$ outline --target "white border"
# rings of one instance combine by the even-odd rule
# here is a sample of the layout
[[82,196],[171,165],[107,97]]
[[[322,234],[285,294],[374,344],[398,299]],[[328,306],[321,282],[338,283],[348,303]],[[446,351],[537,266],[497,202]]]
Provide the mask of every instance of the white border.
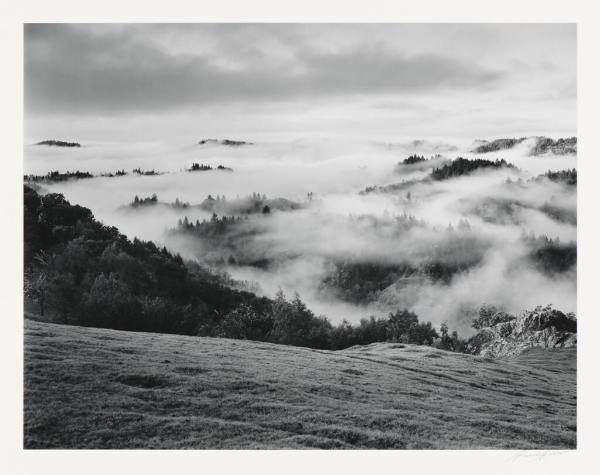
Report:
[[[0,461],[6,473],[80,474],[197,472],[284,473],[369,473],[375,471],[437,473],[590,473],[595,465],[596,429],[598,422],[597,340],[600,335],[595,297],[600,237],[596,205],[599,201],[600,159],[594,152],[598,145],[599,112],[598,89],[600,85],[597,47],[600,43],[598,17],[594,2],[505,0],[493,2],[457,0],[402,3],[379,0],[364,2],[333,0],[309,0],[290,2],[264,0],[204,2],[173,0],[155,6],[144,1],[108,0],[93,3],[71,0],[29,1],[5,0],[0,6],[2,69],[0,77],[2,155],[1,214],[3,221],[1,266],[2,326],[1,362],[2,366]],[[578,357],[578,450],[565,452],[519,451],[339,451],[333,452],[271,451],[22,451],[22,237],[23,67],[22,26],[24,22],[134,22],[299,22],[576,22],[578,26],[579,184],[578,223],[579,271],[578,294],[579,340]]]

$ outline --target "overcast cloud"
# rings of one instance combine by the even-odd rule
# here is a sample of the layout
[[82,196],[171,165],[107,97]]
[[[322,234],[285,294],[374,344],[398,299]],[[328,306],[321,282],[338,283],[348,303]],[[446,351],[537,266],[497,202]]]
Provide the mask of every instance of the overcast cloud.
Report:
[[202,131],[223,136],[326,133],[397,136],[494,136],[512,133],[575,134],[576,107],[575,25],[275,25],[108,25],[28,24],[25,28],[25,83],[26,139],[53,137],[86,140],[131,140],[122,131],[137,129],[132,138],[141,139],[198,134]]

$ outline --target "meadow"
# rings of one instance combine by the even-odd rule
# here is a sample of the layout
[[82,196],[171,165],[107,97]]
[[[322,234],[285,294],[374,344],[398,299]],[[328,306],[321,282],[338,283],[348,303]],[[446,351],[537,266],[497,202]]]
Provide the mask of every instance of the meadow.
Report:
[[30,449],[50,448],[257,449],[572,449],[576,447],[576,348],[557,350],[531,350],[513,359],[491,359],[443,351],[427,346],[392,343],[376,343],[335,352],[241,340],[132,332],[61,325],[25,319],[24,447]]

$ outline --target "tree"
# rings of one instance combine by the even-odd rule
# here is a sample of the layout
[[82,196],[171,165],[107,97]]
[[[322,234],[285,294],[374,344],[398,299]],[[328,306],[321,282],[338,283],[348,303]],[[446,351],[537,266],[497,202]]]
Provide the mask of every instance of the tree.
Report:
[[73,323],[78,313],[81,294],[73,276],[70,272],[62,272],[58,273],[53,273],[49,281],[49,304],[58,314],[62,322],[67,323]]
[[442,339],[448,337],[448,334],[449,330],[447,321],[445,321],[441,324],[440,329],[440,331]]
[[438,333],[432,326],[431,322],[422,323],[414,324],[410,327],[407,333],[407,342],[409,343],[421,345],[432,345],[435,339],[439,337]]
[[262,209],[262,214],[270,214],[271,211],[269,206],[267,205],[265,205]]
[[26,271],[24,277],[24,290],[25,296],[37,302],[39,306],[39,311],[41,316],[45,315],[46,304],[49,290],[47,275],[45,271],[36,272],[30,269],[31,270]]
[[271,315],[258,313],[256,310],[247,304],[242,304],[233,310],[225,315],[219,324],[217,335],[222,337],[260,341],[267,341],[274,323]]
[[274,302],[272,306],[273,324],[273,328],[271,334],[271,341],[278,343],[290,345],[326,348],[327,344],[324,332],[331,328],[330,323],[321,317],[317,317],[306,307],[297,293],[291,302],[287,301],[281,289],[277,294]]
[[411,327],[418,323],[418,318],[416,314],[405,309],[403,310],[399,310],[394,313],[390,313],[388,319],[388,337],[393,341],[400,341],[405,340]]
[[131,329],[139,319],[140,310],[139,303],[133,297],[127,285],[120,281],[115,273],[111,273],[108,277],[101,273],[95,279],[90,289],[89,293],[85,296],[83,304],[84,310],[82,317],[85,324],[95,326],[118,329]]

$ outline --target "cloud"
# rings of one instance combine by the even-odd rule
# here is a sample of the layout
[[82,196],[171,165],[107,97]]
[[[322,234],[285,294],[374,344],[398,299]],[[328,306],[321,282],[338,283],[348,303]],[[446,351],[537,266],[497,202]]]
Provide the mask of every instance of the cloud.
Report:
[[[503,78],[502,72],[485,68],[472,61],[454,59],[441,53],[402,54],[385,44],[351,44],[348,48],[332,50],[313,48],[299,42],[290,50],[290,39],[284,48],[259,40],[243,49],[244,56],[232,55],[226,35],[222,44],[218,42],[211,48],[199,44],[198,53],[183,52],[155,41],[140,27],[129,29],[122,26],[27,24],[25,30],[25,86],[26,108],[27,112],[95,114],[163,111],[169,109],[201,107],[205,105],[231,102],[280,101],[310,98],[338,97],[348,95],[364,96],[395,93],[420,93],[450,89],[475,89],[493,85]],[[258,29],[249,29],[256,38]]]

